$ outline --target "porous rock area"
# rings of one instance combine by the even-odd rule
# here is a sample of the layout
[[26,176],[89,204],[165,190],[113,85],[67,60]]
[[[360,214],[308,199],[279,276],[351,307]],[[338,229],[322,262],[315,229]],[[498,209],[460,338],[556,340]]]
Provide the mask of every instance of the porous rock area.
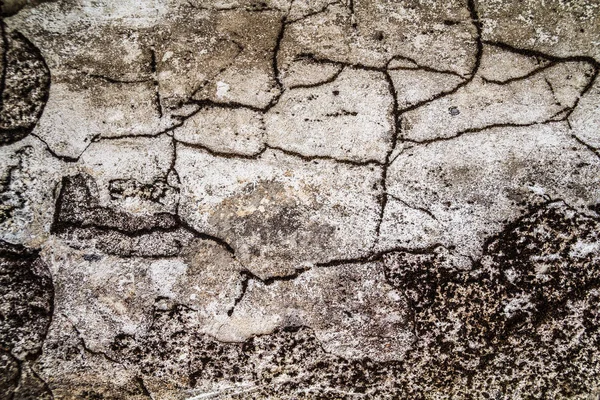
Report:
[[4,0],[0,5],[0,400],[43,399],[598,399],[600,392],[600,3],[594,0]]

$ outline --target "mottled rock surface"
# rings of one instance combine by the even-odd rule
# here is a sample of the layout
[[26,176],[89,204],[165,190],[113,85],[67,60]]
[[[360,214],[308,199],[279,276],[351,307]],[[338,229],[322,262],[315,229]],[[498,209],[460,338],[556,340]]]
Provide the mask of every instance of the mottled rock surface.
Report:
[[599,399],[600,393],[600,3],[590,0],[406,0],[156,0],[142,1],[4,0],[0,10],[0,399],[161,399]]

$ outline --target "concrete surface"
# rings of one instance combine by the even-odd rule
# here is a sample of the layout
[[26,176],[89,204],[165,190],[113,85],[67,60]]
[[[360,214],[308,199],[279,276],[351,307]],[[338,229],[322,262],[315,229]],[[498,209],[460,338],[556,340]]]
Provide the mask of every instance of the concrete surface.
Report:
[[600,394],[600,5],[595,0],[94,0],[12,1],[2,2],[0,64],[0,399],[23,399],[597,399]]

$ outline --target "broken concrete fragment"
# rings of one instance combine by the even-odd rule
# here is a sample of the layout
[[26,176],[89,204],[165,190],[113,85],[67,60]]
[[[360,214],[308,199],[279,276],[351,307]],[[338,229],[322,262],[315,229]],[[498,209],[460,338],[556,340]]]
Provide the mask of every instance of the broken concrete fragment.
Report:
[[67,74],[73,70],[117,80],[140,80],[150,78],[152,74],[150,49],[144,45],[145,30],[156,26],[168,7],[155,8],[149,3],[145,6],[132,7],[133,1],[124,1],[112,7],[101,4],[90,5],[82,4],[73,4],[66,0],[45,2],[38,5],[26,7],[13,16],[4,20],[9,27],[18,27],[40,50],[54,76]]
[[380,168],[373,166],[354,166],[326,160],[311,161],[276,150],[269,149],[253,159],[216,156],[204,151],[178,144],[176,167],[182,182],[180,217],[197,230],[223,238],[235,251],[236,257],[252,272],[262,278],[287,275],[299,268],[337,258],[351,258],[365,255],[374,239],[378,210]]
[[490,44],[486,44],[483,48],[480,64],[477,72],[484,80],[499,83],[505,83],[508,81],[524,78],[536,73],[537,70],[545,68],[553,64],[550,60],[541,56],[537,56],[521,54],[502,47]]
[[408,204],[403,200],[391,194],[388,194],[383,214],[378,238],[378,242],[382,248],[410,248],[414,249],[427,248],[439,243],[439,239],[443,234],[445,230],[444,224],[437,220],[436,216],[424,206]]
[[52,190],[60,181],[60,174],[64,167],[63,163],[52,156],[47,150],[46,146],[33,136],[30,135],[20,141],[12,144],[0,147],[0,202],[0,239],[13,243],[17,243],[33,248],[38,248],[48,237],[54,216],[54,205],[55,199]]
[[156,96],[154,83],[150,81],[134,82],[111,82],[101,78],[94,78],[78,75],[76,81],[67,82],[58,80],[53,83],[45,112],[34,132],[38,136],[45,141],[56,154],[72,159],[80,156],[94,139],[102,137],[145,136],[156,135],[178,123],[177,119],[163,118],[155,100]]
[[[179,191],[175,177],[176,173],[171,169],[174,156],[174,145],[172,139],[166,135],[157,137],[143,137],[103,140],[91,144],[80,160],[79,170],[91,176],[95,181],[99,204],[103,206],[119,207],[123,210],[134,214],[145,215],[163,212],[174,213],[177,206]],[[122,185],[131,186],[129,190]]]
[[148,214],[136,215],[117,207],[108,207],[100,205],[100,198],[97,184],[89,175],[80,174],[63,178],[59,195],[57,200],[56,211],[52,228],[52,232],[63,237],[76,248],[81,247],[95,248],[107,254],[115,254],[125,257],[137,256],[142,257],[176,256],[180,254],[184,246],[190,245],[198,234],[182,224],[177,215],[163,212]]
[[[428,211],[427,221],[433,216],[441,228],[427,230],[427,241],[455,247],[458,253],[478,259],[486,237],[497,233],[504,224],[524,214],[529,208],[552,199],[561,199],[580,210],[587,210],[600,202],[600,158],[572,138],[568,126],[562,122],[528,127],[496,128],[477,133],[466,134],[450,141],[440,141],[405,149],[388,169],[387,192],[414,208],[401,213],[386,212],[382,224],[386,233],[380,242],[381,249],[397,247],[397,238],[423,237],[425,227],[411,223],[407,218],[415,209]],[[407,244],[418,245],[405,239]]]
[[[208,240],[194,239],[178,256],[149,258],[133,256],[118,256],[107,254],[90,247],[77,249],[68,248],[63,241],[56,240],[44,253],[54,276],[57,289],[55,297],[55,313],[67,315],[71,323],[85,340],[87,347],[97,352],[110,352],[110,345],[120,334],[143,336],[152,325],[151,313],[157,307],[168,307],[173,304],[180,304],[198,311],[198,317],[203,326],[201,332],[215,332],[227,316],[227,311],[233,307],[238,289],[241,266],[223,247]],[[74,255],[69,261],[55,257],[56,251],[70,251]]]
[[600,34],[600,4],[592,1],[569,2],[558,0],[508,0],[504,1],[490,0],[481,0],[477,2],[482,25],[484,40],[506,43],[514,47],[547,53],[557,57],[584,56],[590,57],[600,61],[600,44],[596,39]]
[[[326,351],[345,358],[373,357],[378,360],[402,359],[415,340],[409,323],[410,313],[400,293],[393,290],[386,282],[383,267],[380,263],[365,263],[325,267],[317,267],[303,273],[293,280],[282,280],[264,283],[256,280],[250,281],[242,299],[236,306],[231,318],[219,330],[217,338],[227,341],[235,340],[242,341],[253,335],[264,334],[265,329],[272,329],[293,325],[311,327]],[[280,299],[273,303],[273,298]]]
[[553,95],[557,103],[567,108],[569,112],[576,106],[582,95],[588,88],[594,79],[598,71],[597,67],[589,63],[573,62],[558,63],[555,67],[544,69],[543,74],[552,90]]
[[345,68],[334,81],[312,88],[301,88],[289,90],[284,93],[276,106],[271,109],[265,117],[265,123],[269,145],[309,156],[329,157],[356,162],[383,161],[390,146],[393,133],[393,98],[388,84],[383,73],[350,68]]
[[[382,1],[352,2],[350,8],[340,4],[333,4],[321,12],[287,25],[284,32],[279,60],[280,70],[285,71],[296,57],[303,54],[312,54],[322,59],[328,59],[340,62],[383,68],[393,56],[411,57],[420,65],[438,69],[452,71],[462,75],[468,75],[475,64],[477,49],[476,41],[477,31],[470,18],[470,10],[464,2],[453,1],[442,4],[426,3],[410,4]],[[399,25],[404,29],[396,29]]]
[[[208,99],[219,102],[233,102],[259,108],[265,108],[271,104],[280,93],[273,63],[274,53],[278,43],[278,36],[281,29],[281,13],[268,11],[253,13],[247,13],[240,11],[219,12],[208,19],[216,30],[216,34],[229,40],[239,47],[229,65],[220,68],[215,75],[211,77],[193,92],[192,98],[196,100]],[[212,42],[215,32],[208,31],[209,37]]]
[[459,86],[465,79],[453,74],[435,72],[417,69],[399,69],[387,70],[393,83],[399,109],[403,109],[410,106],[433,99],[442,94],[450,92]]
[[486,81],[477,76],[470,82],[452,94],[440,98],[402,115],[402,133],[404,138],[418,142],[424,142],[457,136],[466,132],[475,131],[495,126],[528,125],[563,119],[576,103],[578,98],[592,78],[594,67],[586,62],[562,62],[548,67],[524,79],[510,80],[504,83],[496,83],[492,81]]

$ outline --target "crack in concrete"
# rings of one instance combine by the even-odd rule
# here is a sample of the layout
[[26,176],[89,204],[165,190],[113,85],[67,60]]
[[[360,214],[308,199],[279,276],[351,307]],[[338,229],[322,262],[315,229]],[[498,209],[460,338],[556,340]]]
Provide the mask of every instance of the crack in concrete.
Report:
[[[76,163],[92,144],[100,141],[128,138],[171,136],[172,156],[163,181],[176,190],[181,183],[177,169],[178,145],[197,149],[219,158],[257,160],[269,149],[310,162],[325,160],[347,165],[382,167],[379,179],[378,216],[373,244],[365,256],[333,259],[315,264],[309,268],[302,268],[289,275],[261,278],[247,269],[241,270],[239,281],[240,290],[227,314],[230,318],[246,294],[251,281],[267,286],[296,279],[306,272],[316,267],[332,267],[350,264],[367,264],[384,261],[387,255],[399,252],[415,254],[435,254],[438,249],[446,247],[439,243],[422,248],[414,247],[396,247],[380,251],[373,250],[380,244],[381,229],[389,199],[394,199],[407,207],[421,212],[439,222],[435,215],[427,208],[415,206],[388,192],[388,170],[402,153],[398,152],[398,144],[423,145],[452,140],[464,135],[484,132],[498,128],[512,128],[545,125],[565,122],[571,128],[569,118],[578,105],[580,100],[592,87],[599,73],[600,65],[595,59],[585,56],[556,57],[533,50],[516,48],[504,43],[482,40],[482,27],[475,0],[468,0],[467,5],[471,21],[476,31],[476,55],[471,71],[468,75],[462,75],[454,71],[435,68],[418,64],[414,59],[398,55],[391,57],[383,67],[334,60],[307,53],[298,54],[295,61],[305,60],[317,64],[335,65],[337,69],[332,75],[317,83],[292,85],[287,87],[282,83],[279,62],[280,53],[287,26],[328,11],[331,6],[342,4],[339,0],[328,4],[301,17],[290,19],[293,0],[279,22],[280,26],[271,58],[271,67],[277,93],[267,106],[262,107],[238,102],[220,102],[207,99],[197,100],[192,99],[206,84],[227,70],[244,49],[238,42],[238,52],[229,63],[197,88],[181,105],[192,105],[199,108],[188,115],[171,116],[179,121],[173,126],[156,134],[138,135],[131,134],[114,137],[93,137],[82,152],[76,157],[58,155],[45,140],[35,133],[31,135],[43,143],[47,151],[55,158],[68,163]],[[215,150],[209,145],[188,142],[175,138],[173,131],[199,112],[208,108],[241,109],[257,112],[263,116],[273,108],[287,91],[302,88],[315,88],[336,81],[342,72],[351,68],[382,73],[388,90],[393,99],[391,115],[393,122],[390,134],[390,143],[383,162],[370,159],[359,161],[324,155],[310,155],[269,144],[267,139],[262,141],[260,150],[251,154]],[[502,80],[482,78],[484,83],[500,86],[529,79],[563,62],[585,62],[593,67],[592,77],[578,95],[573,106],[565,107],[546,120],[524,123],[496,123],[462,130],[451,136],[420,140],[404,138],[400,118],[403,113],[418,109],[434,101],[455,93],[475,79],[480,68],[484,44],[517,54],[548,60],[547,64],[536,68],[522,75]],[[181,229],[191,233],[194,237],[214,242],[224,248],[237,261],[235,249],[223,239],[196,230],[179,216],[179,200],[177,200],[175,213],[166,213],[174,222],[173,226],[137,227],[133,230],[109,224],[82,222],[67,222],[60,219],[63,197],[62,190],[56,199],[52,232],[57,233],[69,229],[93,229],[102,232],[116,232],[128,237],[137,237],[154,233],[174,232]],[[458,85],[407,107],[400,108],[397,93],[390,72],[398,69],[417,70],[450,75],[464,79]],[[155,91],[154,103],[160,119],[165,117],[161,97],[155,49],[150,48],[150,66],[152,78],[140,80],[122,80],[103,75],[79,71],[89,77],[116,84],[154,83]],[[564,200],[552,199],[546,194],[547,201],[532,208],[516,220],[503,226],[502,234],[544,207],[561,202],[568,206]],[[69,319],[85,352],[102,357],[109,361],[123,365],[123,363],[105,353],[88,348],[81,333]],[[403,291],[404,301],[413,305],[410,309],[414,339],[413,346],[420,338],[414,301]],[[600,278],[588,283],[567,297],[578,300],[589,291],[600,286]],[[238,10],[257,12],[282,10],[266,7],[231,6],[217,11]],[[600,150],[572,133],[572,138],[599,158]],[[135,378],[144,396],[154,399],[140,375]],[[3,54],[3,67],[0,85],[0,92],[4,91],[6,75],[6,49]],[[413,63],[415,67],[389,67],[393,60],[402,60]],[[352,27],[356,30],[357,26],[353,0],[349,0],[347,7],[351,10]],[[532,324],[537,327],[552,315],[548,311]],[[484,245],[485,249],[502,235],[494,235],[487,238]],[[384,273],[386,281],[393,286],[390,270],[386,267]],[[2,39],[8,49],[4,23],[0,23]],[[471,258],[473,270],[481,267],[482,258],[475,260]],[[548,79],[544,78],[557,103],[555,88]],[[104,206],[96,209],[108,213],[114,211]],[[193,8],[215,10],[214,8],[198,6],[190,3]],[[327,115],[333,118],[343,115],[344,111]],[[563,308],[566,304],[566,300],[557,305]],[[167,256],[150,256],[147,258],[162,258]],[[0,112],[4,106],[0,98]]]
[[240,294],[234,299],[234,303],[232,307],[227,311],[227,314],[230,318],[233,314],[237,305],[242,301],[246,293],[250,281],[259,282],[265,286],[269,286],[277,282],[283,282],[292,281],[296,279],[304,273],[310,270],[312,268],[299,268],[293,273],[288,275],[280,276],[276,276],[263,279],[248,270],[244,270],[240,272],[241,278],[240,282],[241,288]]

